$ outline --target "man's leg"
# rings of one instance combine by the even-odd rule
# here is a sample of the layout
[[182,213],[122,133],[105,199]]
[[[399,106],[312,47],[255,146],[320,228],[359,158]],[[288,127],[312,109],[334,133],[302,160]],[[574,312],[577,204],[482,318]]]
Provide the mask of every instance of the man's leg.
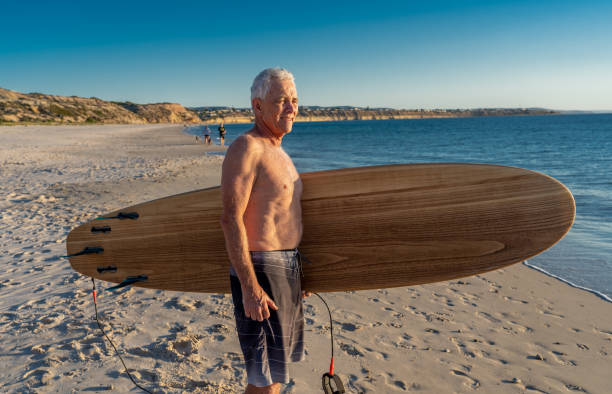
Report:
[[279,394],[280,392],[281,384],[279,383],[274,383],[271,385],[263,387],[259,387],[249,384],[248,383],[247,387],[245,391],[245,394]]

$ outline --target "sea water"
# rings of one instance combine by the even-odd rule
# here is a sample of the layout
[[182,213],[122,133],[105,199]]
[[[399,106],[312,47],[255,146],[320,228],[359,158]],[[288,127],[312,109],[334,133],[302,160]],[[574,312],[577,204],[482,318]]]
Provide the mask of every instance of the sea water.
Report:
[[[360,121],[295,123],[292,132],[283,139],[283,147],[293,159],[298,171],[302,172],[358,166],[404,163],[454,162],[501,164],[535,170],[556,178],[571,190],[576,201],[576,220],[568,235],[551,249],[529,260],[527,264],[576,286],[593,291],[612,302],[612,114],[524,116]],[[239,135],[250,128],[250,124],[226,124],[226,144],[230,144]],[[191,134],[201,135],[200,127],[188,129]],[[214,137],[216,127],[210,127]]]

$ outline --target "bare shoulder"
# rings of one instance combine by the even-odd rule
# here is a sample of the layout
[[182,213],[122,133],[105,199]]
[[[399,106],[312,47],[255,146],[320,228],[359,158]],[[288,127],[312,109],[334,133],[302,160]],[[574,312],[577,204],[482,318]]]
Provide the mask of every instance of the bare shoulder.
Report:
[[256,174],[261,162],[265,148],[262,141],[248,133],[241,135],[231,144],[226,153],[222,168],[222,180],[232,179],[236,177],[245,177],[250,178]]
[[226,161],[228,158],[233,160],[242,158],[246,156],[252,158],[259,156],[263,153],[264,149],[263,143],[257,138],[251,135],[248,132],[241,135],[232,142],[226,153]]

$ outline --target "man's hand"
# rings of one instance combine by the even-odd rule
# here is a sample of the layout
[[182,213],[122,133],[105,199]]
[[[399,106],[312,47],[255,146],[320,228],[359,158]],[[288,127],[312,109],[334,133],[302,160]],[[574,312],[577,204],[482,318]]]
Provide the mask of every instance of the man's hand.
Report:
[[278,307],[262,288],[259,285],[251,290],[242,289],[243,297],[243,305],[245,313],[247,317],[260,322],[270,317],[269,307],[274,310],[278,310]]
[[308,297],[312,295],[312,293],[308,291],[304,291],[303,289],[302,294],[302,298],[304,298]]

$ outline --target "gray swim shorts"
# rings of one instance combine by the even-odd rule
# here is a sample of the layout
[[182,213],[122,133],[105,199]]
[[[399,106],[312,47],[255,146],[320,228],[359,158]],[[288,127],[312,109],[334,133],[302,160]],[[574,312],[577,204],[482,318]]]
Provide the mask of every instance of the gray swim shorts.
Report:
[[242,299],[241,285],[233,269],[230,269],[230,277],[237,331],[246,366],[248,383],[258,387],[268,386],[274,383],[289,383],[288,363],[304,360],[304,322],[301,289],[301,270],[299,252],[295,249],[278,251],[255,251],[250,253],[256,275],[260,285],[278,307],[278,311],[270,310],[270,317],[262,322],[248,318],[245,314]]

